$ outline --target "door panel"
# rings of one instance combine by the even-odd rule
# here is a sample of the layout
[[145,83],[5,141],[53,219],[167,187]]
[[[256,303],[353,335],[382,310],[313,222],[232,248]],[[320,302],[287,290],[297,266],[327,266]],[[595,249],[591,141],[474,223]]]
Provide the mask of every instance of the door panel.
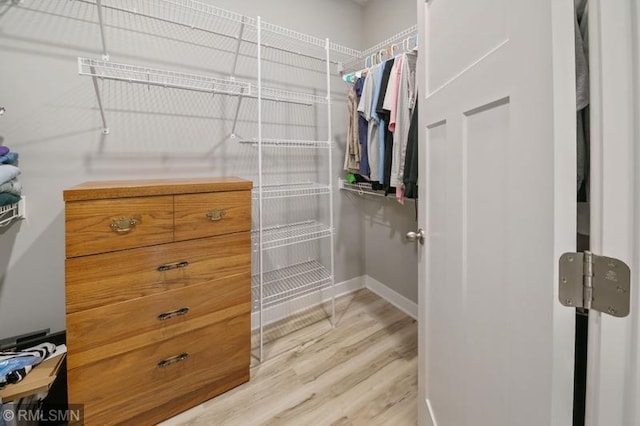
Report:
[[573,312],[557,302],[557,260],[561,252],[575,250],[575,74],[572,57],[573,41],[573,6],[571,0],[533,2],[522,0],[476,2],[469,0],[433,0],[419,4],[422,54],[418,74],[427,87],[421,88],[420,125],[423,130],[420,179],[420,224],[428,235],[420,255],[420,359],[419,364],[420,424],[462,426],[571,425],[573,380]]
[[[438,58],[446,58],[446,62],[429,72],[430,86],[434,88],[442,86],[453,76],[457,75],[474,62],[484,56],[496,46],[502,43],[507,37],[507,0],[490,0],[479,2],[471,2],[464,0],[435,0],[428,3],[432,16],[438,15],[438,19],[429,21],[432,34],[438,34],[438,38],[433,36],[429,42],[432,56]],[[466,17],[474,18],[468,21]]]
[[[485,418],[488,424],[500,425],[508,422],[507,410],[486,410],[486,407],[504,407],[508,400],[508,386],[503,376],[509,373],[509,348],[507,339],[509,324],[504,321],[509,298],[509,284],[505,265],[509,217],[508,210],[508,163],[506,159],[509,149],[509,103],[496,104],[464,116],[463,140],[466,177],[463,192],[463,231],[467,235],[462,247],[463,275],[462,283],[465,339],[464,348],[476,348],[468,352],[466,362],[472,366],[465,391],[465,404],[469,418]],[[492,392],[484,392],[488,387]]]
[[[455,173],[456,167],[452,167],[439,159],[446,157],[458,158],[461,166],[462,156],[456,155],[457,146],[449,143],[447,122],[443,121],[429,126],[427,130],[427,150],[428,168],[440,178],[428,181],[430,198],[427,229],[433,230],[429,233],[430,256],[426,257],[434,274],[448,278],[435,281],[426,289],[421,285],[420,292],[428,291],[428,300],[437,300],[444,306],[455,306],[462,297],[461,288],[448,286],[448,280],[462,281],[462,270],[459,266],[460,256],[452,240],[462,240],[462,229],[453,225],[461,222],[461,211],[450,208],[449,205],[459,203],[458,199],[450,197],[449,188],[462,186],[461,175]],[[438,321],[428,319],[419,321],[419,328],[427,327],[429,346],[439,348],[437,355],[430,357],[421,371],[428,379],[431,391],[430,396],[431,408],[444,418],[451,419],[452,424],[463,424],[463,412],[459,410],[457,398],[451,398],[452,395],[459,395],[464,383],[464,371],[456,367],[464,362],[462,342],[463,331],[458,322],[459,312],[454,309],[442,309],[439,313]],[[452,229],[453,235],[439,230]],[[426,351],[420,351],[420,355],[427,355]],[[441,327],[441,323],[449,325]],[[451,216],[446,213],[452,211]]]

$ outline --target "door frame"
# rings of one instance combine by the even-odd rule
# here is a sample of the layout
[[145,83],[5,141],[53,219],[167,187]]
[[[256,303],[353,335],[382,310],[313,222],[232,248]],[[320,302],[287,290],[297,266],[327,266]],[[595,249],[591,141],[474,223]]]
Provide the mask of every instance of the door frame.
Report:
[[591,205],[590,248],[594,253],[619,258],[631,267],[631,312],[627,318],[615,318],[590,310],[587,361],[587,381],[585,426],[610,426],[640,424],[640,411],[637,402],[640,397],[640,276],[640,170],[637,166],[640,162],[640,123],[637,119],[640,113],[640,6],[636,0],[589,0],[589,31],[591,114]]

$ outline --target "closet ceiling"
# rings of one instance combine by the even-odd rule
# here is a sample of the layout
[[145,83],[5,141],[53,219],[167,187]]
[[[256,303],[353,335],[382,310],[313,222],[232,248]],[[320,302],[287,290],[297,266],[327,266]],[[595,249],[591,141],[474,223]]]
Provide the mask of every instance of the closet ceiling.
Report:
[[352,0],[355,2],[361,5],[366,5],[369,0]]

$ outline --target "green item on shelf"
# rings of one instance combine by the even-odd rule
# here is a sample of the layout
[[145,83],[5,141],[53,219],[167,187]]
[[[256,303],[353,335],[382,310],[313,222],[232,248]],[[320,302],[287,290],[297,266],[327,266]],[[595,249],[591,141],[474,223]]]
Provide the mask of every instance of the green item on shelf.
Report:
[[352,184],[356,182],[356,178],[355,178],[354,174],[350,173],[348,173],[345,180],[347,181],[345,182]]

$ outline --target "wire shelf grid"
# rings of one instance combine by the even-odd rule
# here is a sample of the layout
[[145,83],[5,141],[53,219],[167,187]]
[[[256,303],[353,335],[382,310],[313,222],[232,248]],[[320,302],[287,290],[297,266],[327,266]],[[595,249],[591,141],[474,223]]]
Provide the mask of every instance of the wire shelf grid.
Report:
[[22,217],[20,213],[19,207],[19,203],[14,203],[16,204],[11,204],[3,206],[0,206],[0,227],[4,227],[9,225],[13,220]]
[[[78,57],[78,74],[105,79],[195,91],[253,98],[258,98],[258,87],[254,84],[232,79],[225,79],[155,68],[124,64],[101,60]],[[263,100],[308,105],[315,103],[326,103],[326,98],[308,94],[282,90],[273,88],[263,87]]]
[[[385,194],[383,190],[377,190],[373,189],[371,183],[364,182],[352,183],[347,182],[343,179],[339,179],[338,188],[345,191],[352,192],[356,193],[362,196],[373,196],[386,198],[391,199],[395,199],[395,193],[389,194]],[[405,199],[410,200],[416,201],[413,199]]]
[[[261,30],[267,32],[267,36],[270,34],[300,42],[305,44],[315,46],[324,49],[326,48],[326,40],[270,23],[263,21],[261,21]],[[329,51],[351,58],[361,56],[363,52],[331,42],[329,42]]]
[[[262,185],[262,193],[263,199],[272,199],[321,195],[330,194],[331,191],[329,186],[311,182],[303,182],[305,183],[284,184]],[[258,200],[259,196],[260,187],[253,187],[253,198]]]
[[[299,148],[316,149],[329,148],[332,142],[324,141],[302,140],[272,139],[262,139],[262,146],[265,147],[288,148]],[[255,139],[245,139],[239,140],[239,143],[257,146],[259,142]]]
[[[263,228],[262,235],[263,235],[262,250],[268,250],[320,239],[330,237],[332,232],[331,228],[325,224],[312,220],[290,224],[273,226]],[[253,230],[253,239],[254,251],[259,251],[259,230]]]
[[79,74],[98,78],[131,82],[160,86],[205,92],[218,93],[238,96],[243,95],[251,95],[251,84],[228,79],[223,79],[154,68],[123,64],[86,58],[78,58]]
[[374,196],[387,197],[383,192],[372,189],[371,183],[364,182],[354,183],[350,183],[340,178],[339,183],[339,189],[351,192],[355,192],[361,195],[370,195]]
[[372,55],[376,54],[391,46],[400,44],[398,48],[402,47],[402,42],[407,39],[415,36],[418,34],[417,25],[414,25],[406,29],[371,47],[365,50],[345,61],[344,66],[344,71],[350,71],[363,68],[365,65],[366,59]]
[[[262,87],[262,95],[263,99],[278,101],[293,101],[301,103],[318,104],[327,104],[328,102],[327,98],[322,96],[313,95],[301,92],[297,92],[266,87]],[[252,85],[252,93],[257,96],[258,90],[257,86]]]
[[[265,308],[308,294],[327,288],[331,286],[332,278],[330,272],[321,264],[316,260],[310,261],[263,273],[263,282],[262,286],[263,306]],[[260,300],[260,275],[253,275],[252,281],[253,311],[260,311],[259,298]]]
[[[230,38],[238,39],[241,34],[240,30],[241,26],[246,30],[242,32],[242,41],[256,43],[257,19],[208,4],[192,0],[103,0],[99,2],[95,0],[84,0],[94,4],[101,3],[104,8],[130,13],[135,15],[147,17]],[[262,21],[261,30],[279,38],[310,46],[325,48],[327,42],[323,39],[289,29],[284,27]],[[345,60],[361,56],[360,51],[335,43],[329,43],[330,51],[343,56]],[[301,53],[296,49],[284,47],[279,49],[295,54]],[[274,48],[278,48],[279,43],[274,43]]]

